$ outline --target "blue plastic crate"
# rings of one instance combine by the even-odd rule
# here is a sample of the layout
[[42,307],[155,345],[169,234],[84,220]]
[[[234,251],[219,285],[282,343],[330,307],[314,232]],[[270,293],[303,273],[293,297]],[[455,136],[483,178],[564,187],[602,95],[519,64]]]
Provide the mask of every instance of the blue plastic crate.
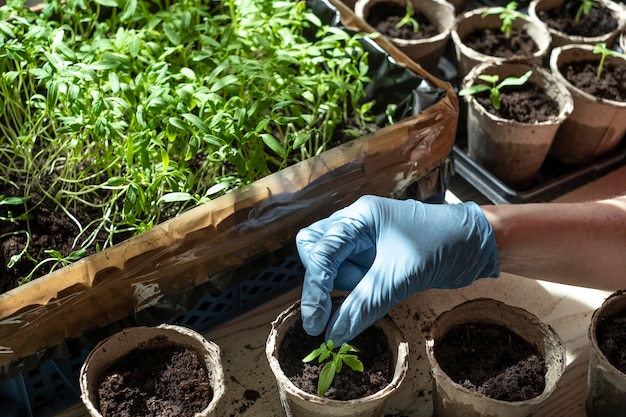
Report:
[[[0,381],[0,417],[49,417],[81,401],[78,381],[80,369],[90,349],[85,348],[76,354],[57,359],[50,359],[34,370],[24,372],[8,380]],[[172,318],[166,322],[186,326],[199,332],[204,333],[262,304],[268,300],[301,285],[304,269],[297,255],[292,255],[263,270],[252,277],[219,294],[206,294],[196,304],[183,315]]]

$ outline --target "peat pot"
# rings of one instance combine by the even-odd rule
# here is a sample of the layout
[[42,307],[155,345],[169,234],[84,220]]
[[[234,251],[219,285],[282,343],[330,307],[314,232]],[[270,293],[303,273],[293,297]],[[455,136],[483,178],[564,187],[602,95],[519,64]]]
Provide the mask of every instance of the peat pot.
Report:
[[[617,26],[615,29],[596,36],[580,35],[574,35],[568,34],[546,25],[551,37],[551,43],[550,48],[552,49],[556,47],[571,44],[583,44],[594,45],[598,43],[606,43],[608,47],[612,47],[615,43],[621,31],[626,26],[626,13],[621,5],[610,0],[593,0],[598,7],[606,8],[616,20]],[[541,21],[540,15],[543,10],[543,12],[556,9],[564,5],[565,0],[531,0],[528,7],[528,14],[534,18]]]
[[[273,323],[266,344],[266,355],[271,369],[275,378],[283,407],[288,417],[320,417],[325,416],[376,417],[382,415],[384,405],[393,395],[401,385],[408,371],[409,348],[402,332],[388,315],[376,322],[373,326],[381,330],[386,337],[388,346],[391,351],[393,359],[392,363],[393,371],[390,383],[380,390],[370,395],[350,400],[338,400],[330,399],[306,392],[298,387],[287,377],[281,365],[280,347],[285,340],[286,333],[296,326],[302,327],[302,321],[300,313],[300,302],[298,301],[281,313]],[[316,348],[319,344],[311,348]],[[365,350],[362,346],[361,351]]]
[[457,16],[451,35],[456,54],[458,75],[460,80],[476,65],[482,63],[520,62],[532,65],[540,65],[549,50],[551,39],[543,24],[536,19],[519,12],[520,17],[513,20],[513,29],[526,31],[536,44],[538,49],[531,55],[514,55],[510,57],[501,57],[483,54],[467,46],[464,40],[467,36],[478,30],[493,29],[499,30],[502,24],[501,18],[496,14],[490,14],[483,17],[483,14],[492,8],[485,6],[464,12]]
[[[438,62],[445,50],[455,19],[454,6],[444,0],[411,0],[415,13],[420,12],[431,22],[437,26],[438,34],[420,39],[412,39],[390,38],[391,42],[400,50],[426,70],[432,73],[436,71]],[[365,31],[369,33],[377,32],[372,25],[373,19],[379,18],[379,14],[375,12],[376,8],[386,3],[400,6],[402,10],[406,9],[407,0],[358,0],[355,5],[355,15],[365,22]]]
[[[562,375],[565,367],[565,349],[559,337],[552,328],[542,322],[534,315],[522,308],[511,306],[497,300],[485,298],[478,298],[461,304],[438,316],[427,336],[426,343],[427,356],[430,363],[433,377],[433,398],[434,416],[439,417],[503,417],[529,417],[543,403],[547,401]],[[545,388],[538,396],[522,401],[504,401],[495,399],[455,382],[442,368],[437,355],[447,337],[451,334],[455,327],[469,324],[474,326],[497,325],[509,330],[535,348],[545,359]],[[486,344],[494,344],[498,341],[489,339]],[[519,342],[510,345],[518,346]],[[458,361],[464,361],[459,356]]]
[[481,74],[499,75],[501,81],[510,76],[519,77],[529,70],[533,71],[529,81],[543,88],[558,103],[558,114],[550,120],[533,123],[523,123],[495,115],[485,109],[472,94],[464,96],[468,108],[467,125],[468,156],[488,170],[511,188],[523,189],[531,185],[548,154],[558,128],[572,111],[572,99],[567,89],[552,76],[549,71],[537,66],[533,67],[519,63],[485,63],[473,68],[463,81],[463,88],[473,85]]
[[[196,332],[181,326],[163,324],[156,327],[133,327],[127,328],[109,337],[101,342],[90,352],[82,366],[79,379],[81,394],[81,399],[91,417],[102,417],[99,401],[98,388],[109,369],[137,349],[141,349],[141,357],[149,358],[152,349],[161,349],[171,347],[176,347],[190,350],[196,353],[202,366],[206,369],[210,387],[209,394],[211,399],[207,406],[196,413],[194,417],[207,417],[216,415],[216,408],[225,391],[225,384],[221,358],[221,350],[215,343],[208,341],[201,335]],[[178,376],[182,377],[179,371]]]
[[[555,78],[569,90],[572,96],[574,105],[572,113],[562,124],[556,134],[550,153],[555,158],[567,164],[578,165],[590,162],[614,149],[620,142],[626,133],[626,101],[617,101],[604,99],[590,94],[576,87],[568,81],[558,68],[569,63],[592,61],[600,62],[600,55],[594,54],[592,45],[572,44],[555,48],[552,52],[550,58],[550,69]],[[612,56],[607,56],[605,62],[613,62],[620,65],[626,65],[626,59]]]
[[[625,326],[623,324],[626,320],[626,292],[622,290],[610,295],[604,302],[593,314],[588,334],[590,346],[589,364],[587,379],[587,416],[592,417],[614,417],[623,416],[626,405],[626,375],[623,364],[615,362],[615,353],[623,348]],[[617,335],[618,346],[606,341],[608,335]],[[615,331],[609,331],[609,326],[615,326]],[[621,328],[621,336],[616,332]]]

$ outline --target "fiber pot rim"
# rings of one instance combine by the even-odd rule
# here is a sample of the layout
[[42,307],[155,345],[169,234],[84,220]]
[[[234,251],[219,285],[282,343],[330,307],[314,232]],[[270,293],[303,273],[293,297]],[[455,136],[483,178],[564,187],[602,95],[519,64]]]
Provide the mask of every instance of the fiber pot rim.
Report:
[[[489,60],[494,62],[533,59],[538,59],[546,55],[550,49],[552,39],[549,31],[542,31],[546,25],[537,18],[518,11],[514,11],[523,19],[516,19],[513,24],[513,28],[526,30],[533,25],[538,32],[533,31],[532,39],[537,43],[538,49],[534,54],[528,56],[516,55],[509,58],[492,56],[484,54],[469,47],[465,43],[459,30],[467,20],[477,15],[479,16],[493,8],[490,6],[483,6],[459,13],[456,18],[451,33],[454,44],[474,59],[484,62]],[[488,24],[489,22],[502,20],[496,15],[489,15],[480,20],[484,24],[477,26],[477,29],[499,28],[499,25]],[[538,41],[539,37],[535,37],[534,33],[544,32],[540,35],[545,37],[545,42],[543,45]]]
[[[626,312],[626,289],[621,289],[610,294],[603,302],[601,306],[596,309],[592,315],[589,327],[588,328],[588,340],[597,355],[598,360],[605,366],[625,379],[626,379],[626,373],[613,365],[608,359],[598,344],[597,335],[597,326],[600,320],[610,316],[615,313]],[[615,303],[621,301],[622,305],[616,307]]]
[[537,83],[549,92],[553,88],[559,91],[557,92],[564,97],[569,97],[563,105],[560,100],[556,100],[559,106],[559,113],[554,119],[533,123],[523,123],[513,119],[505,119],[495,115],[486,110],[483,106],[478,104],[474,95],[462,96],[466,103],[475,103],[477,109],[483,117],[487,117],[493,121],[522,126],[533,126],[552,125],[562,123],[572,112],[574,108],[573,99],[569,90],[552,72],[539,66],[518,62],[486,62],[473,67],[463,79],[461,88],[465,88],[471,86],[476,78],[485,70],[501,68],[511,68],[515,67],[526,68],[533,71],[530,80],[536,82],[539,77],[543,78],[545,81],[541,83]]
[[295,320],[300,320],[300,301],[299,299],[285,310],[281,312],[271,324],[271,329],[266,344],[266,355],[271,368],[277,378],[283,386],[286,392],[310,402],[321,405],[325,404],[336,405],[340,405],[346,407],[378,401],[400,386],[406,375],[408,370],[408,364],[409,346],[401,330],[397,325],[390,317],[386,316],[380,319],[374,325],[382,321],[400,335],[401,340],[394,355],[396,359],[394,366],[394,373],[392,381],[382,389],[374,393],[364,397],[350,400],[337,400],[319,396],[303,391],[290,381],[283,372],[278,359],[276,355],[280,346],[277,339],[278,333],[278,329],[282,326],[286,326]]
[[[498,300],[482,297],[466,301],[439,315],[433,323],[427,335],[425,343],[427,355],[433,374],[443,379],[449,384],[466,395],[478,399],[484,399],[497,404],[508,405],[534,405],[545,401],[554,391],[565,369],[566,351],[562,340],[552,327],[544,323],[536,316],[523,308],[510,305]],[[492,398],[477,391],[466,388],[452,380],[441,368],[434,354],[435,341],[434,332],[441,321],[453,314],[455,315],[459,310],[478,303],[490,304],[495,308],[500,309],[504,308],[521,317],[530,324],[541,329],[545,336],[555,341],[556,355],[558,364],[553,371],[556,372],[556,377],[549,383],[546,379],[546,386],[540,395],[524,401],[505,401]],[[458,320],[457,323],[473,323],[480,322],[502,324],[506,320],[488,319],[477,319],[469,318],[462,320]],[[546,369],[546,377],[551,370]],[[543,353],[545,357],[545,346],[543,346]]]
[[[570,35],[555,29],[545,24],[544,24],[551,35],[557,35],[558,37],[570,39],[576,43],[583,42],[586,44],[593,44],[610,40],[611,38],[615,39],[626,25],[626,13],[620,4],[611,0],[595,0],[597,3],[610,10],[613,16],[617,21],[617,28],[607,33],[596,36],[592,36]],[[537,14],[537,7],[543,0],[531,0],[528,6],[528,14],[534,18],[540,20]],[[564,0],[560,0],[555,8],[559,7],[566,2]],[[550,10],[554,8],[543,8],[539,10]]]
[[[430,3],[434,3],[443,10],[448,9],[447,12],[451,17],[450,25],[445,24],[445,22],[438,21],[432,22],[438,25],[438,33],[432,36],[420,39],[406,39],[388,36],[393,43],[403,46],[417,45],[425,43],[430,43],[438,41],[443,41],[450,36],[455,18],[454,7],[452,4],[444,0],[357,0],[354,7],[355,14],[364,20],[368,25],[366,11],[366,6],[373,3],[387,1],[401,5],[411,2],[413,4]],[[416,12],[422,12],[429,20],[437,13],[434,8],[416,8]]]
[[[617,101],[598,97],[590,94],[578,88],[569,82],[562,74],[559,69],[561,54],[565,52],[580,53],[572,62],[591,60],[598,55],[593,53],[594,45],[582,44],[569,44],[553,48],[551,52],[549,62],[549,66],[552,73],[557,80],[565,85],[571,92],[588,100],[603,105],[607,105],[613,107],[626,107],[626,101]],[[618,61],[623,62],[626,66],[626,59],[614,56],[607,56],[605,62]]]
[[[96,394],[91,392],[97,382],[90,383],[89,378],[100,379],[102,375],[114,362],[130,352],[134,346],[122,352],[122,355],[113,360],[103,364],[100,368],[93,371],[90,368],[91,361],[99,355],[106,352],[107,345],[116,345],[138,333],[142,336],[136,341],[141,342],[150,340],[157,336],[164,335],[172,344],[192,349],[198,353],[203,364],[208,368],[210,359],[218,363],[207,370],[210,384],[213,393],[211,401],[206,408],[195,413],[196,417],[213,415],[218,404],[225,392],[224,375],[221,363],[221,349],[217,344],[204,338],[201,334],[189,328],[178,325],[162,324],[154,327],[146,326],[127,327],[115,334],[110,336],[99,342],[86,358],[81,367],[79,376],[80,396],[82,402],[90,415],[102,417],[101,413],[95,402],[90,398]],[[171,335],[181,339],[187,339],[189,343],[182,342],[178,340],[174,341],[170,339]]]

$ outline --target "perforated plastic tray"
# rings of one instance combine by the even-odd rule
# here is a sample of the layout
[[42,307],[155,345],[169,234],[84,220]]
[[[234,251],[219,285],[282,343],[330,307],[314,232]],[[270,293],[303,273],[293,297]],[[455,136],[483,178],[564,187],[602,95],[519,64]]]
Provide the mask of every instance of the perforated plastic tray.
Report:
[[[49,417],[81,401],[78,379],[81,366],[89,352],[88,347],[62,358],[48,360],[35,370],[25,372],[5,381],[0,381],[0,417]],[[304,269],[297,255],[292,255],[263,270],[252,277],[239,283],[228,290],[217,294],[206,294],[186,313],[167,320],[167,322],[179,324],[203,333],[236,317],[301,284]],[[147,310],[141,320],[143,325],[157,324],[158,315]],[[149,323],[150,319],[145,318],[153,316],[155,323]]]

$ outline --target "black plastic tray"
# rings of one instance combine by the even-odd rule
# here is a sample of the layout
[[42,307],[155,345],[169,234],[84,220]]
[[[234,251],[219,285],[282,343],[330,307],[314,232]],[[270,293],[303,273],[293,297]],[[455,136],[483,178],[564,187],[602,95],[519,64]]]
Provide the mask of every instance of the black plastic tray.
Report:
[[548,156],[541,169],[534,183],[530,188],[520,191],[512,189],[497,178],[490,172],[467,156],[466,149],[457,143],[453,148],[453,152],[455,172],[462,177],[488,199],[495,204],[505,204],[539,202],[549,201],[592,181],[626,164],[626,141],[622,140],[617,149],[589,164],[577,167],[568,166],[561,163]]

